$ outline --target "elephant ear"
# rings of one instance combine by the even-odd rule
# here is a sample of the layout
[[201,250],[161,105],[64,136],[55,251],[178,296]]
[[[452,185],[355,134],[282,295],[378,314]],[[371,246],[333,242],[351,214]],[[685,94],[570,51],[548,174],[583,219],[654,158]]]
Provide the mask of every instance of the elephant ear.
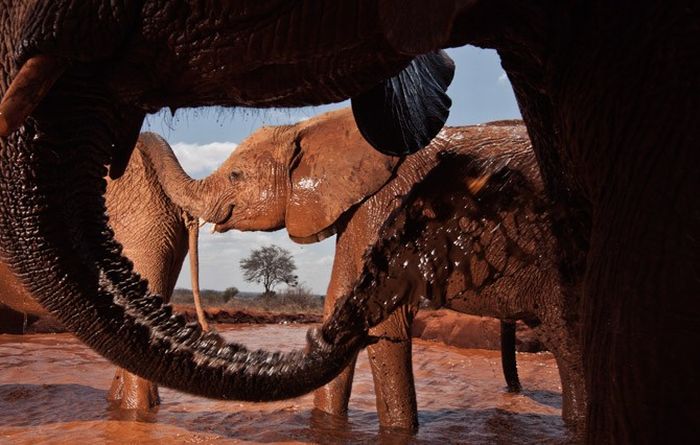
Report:
[[446,91],[454,76],[454,63],[443,50],[416,57],[407,67],[396,76],[386,80],[364,93],[352,99],[352,107],[356,122],[362,134],[369,143],[382,153],[390,155],[404,155],[413,153],[429,144],[444,125],[448,117],[451,103]]
[[390,179],[397,165],[399,158],[379,153],[364,140],[355,123],[349,109],[328,113],[310,122],[299,131],[296,142],[297,151],[291,162],[290,175],[290,189],[286,213],[285,222],[290,238],[299,243],[310,243],[319,241],[336,233],[335,224],[341,216],[353,206],[375,193]]

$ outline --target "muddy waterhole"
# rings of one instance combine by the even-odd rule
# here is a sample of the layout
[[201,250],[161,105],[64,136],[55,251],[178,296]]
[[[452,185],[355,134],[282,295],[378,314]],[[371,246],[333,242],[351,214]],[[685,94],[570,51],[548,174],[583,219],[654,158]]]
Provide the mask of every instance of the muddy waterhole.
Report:
[[[0,444],[111,443],[158,444],[182,443],[221,444],[257,443],[386,444],[416,443],[420,444],[567,443],[572,440],[561,419],[561,390],[556,365],[550,353],[518,354],[519,371],[524,390],[521,394],[507,394],[500,369],[500,353],[493,351],[455,348],[418,340],[414,344],[413,366],[416,379],[420,429],[415,436],[378,428],[373,384],[365,352],[360,354],[347,421],[314,412],[312,394],[288,401],[260,404],[214,401],[161,388],[162,405],[156,413],[134,420],[133,414],[110,409],[105,399],[115,368],[69,334],[43,334],[21,336],[0,335]],[[287,350],[302,347],[308,325],[236,325],[217,328],[228,339],[243,343],[250,347]]]

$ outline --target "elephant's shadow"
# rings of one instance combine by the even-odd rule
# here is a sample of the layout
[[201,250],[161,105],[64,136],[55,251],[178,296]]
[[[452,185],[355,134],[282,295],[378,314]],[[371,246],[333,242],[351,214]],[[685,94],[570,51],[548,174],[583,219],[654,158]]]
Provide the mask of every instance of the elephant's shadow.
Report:
[[539,390],[522,389],[520,394],[542,405],[545,405],[554,408],[558,409],[562,409],[562,396],[560,392],[538,389]]
[[7,426],[19,427],[36,426],[50,423],[100,420],[105,417],[105,411],[107,391],[89,386],[77,384],[4,384],[0,386],[0,412],[2,412],[2,425]]
[[[183,429],[197,436],[215,437],[253,443],[269,443],[293,441],[330,444],[355,444],[374,443],[389,444],[454,443],[456,437],[462,443],[510,443],[517,439],[518,443],[563,443],[572,441],[558,415],[519,413],[493,408],[479,410],[471,408],[424,410],[419,411],[420,430],[416,436],[400,431],[379,428],[376,412],[356,409],[351,409],[347,420],[310,409],[306,404],[292,408],[271,409],[263,404],[257,409],[245,408],[237,411],[234,404],[229,411],[195,410],[180,409],[176,402],[165,402],[158,413],[136,419],[152,423],[159,429],[176,428],[181,435]],[[0,409],[3,427],[38,428],[45,425],[64,423],[122,421],[135,420],[129,413],[109,408],[105,399],[108,391],[81,384],[0,384]],[[551,407],[559,395],[548,391],[525,391],[524,395]],[[114,430],[115,434],[133,426],[128,423]],[[141,429],[150,427],[141,424]]]
[[107,391],[90,386],[77,384],[5,384],[0,386],[0,409],[3,426],[26,427],[43,425],[53,423],[110,420],[132,420],[151,423],[157,422],[157,411],[152,413],[115,409],[107,401]]

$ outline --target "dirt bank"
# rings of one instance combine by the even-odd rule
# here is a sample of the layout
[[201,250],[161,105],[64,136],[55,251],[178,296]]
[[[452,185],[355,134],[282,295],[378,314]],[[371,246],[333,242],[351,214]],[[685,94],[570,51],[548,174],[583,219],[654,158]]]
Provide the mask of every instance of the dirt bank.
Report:
[[[269,324],[292,323],[321,323],[321,314],[295,313],[284,313],[268,312],[249,310],[238,310],[230,308],[208,307],[205,310],[208,321],[224,324],[239,324],[243,323],[252,324]],[[173,306],[176,311],[182,313],[190,321],[196,321],[196,315],[194,306],[177,304]]]
[[[500,350],[500,324],[499,320],[487,317],[481,317],[464,314],[444,309],[436,310],[427,310],[423,309],[417,314],[413,325],[412,336],[418,338],[429,341],[441,342],[447,345],[463,348],[471,348]],[[523,322],[518,322],[516,334],[516,350],[520,352],[538,352],[544,350],[543,346],[536,338],[533,332]]]
[[[270,312],[247,310],[236,310],[231,308],[209,307],[206,310],[208,320],[218,324],[270,324],[293,323],[321,323],[321,314]],[[52,316],[46,313],[36,314],[25,314],[14,310],[0,303],[0,333],[18,334],[58,333],[67,332],[61,323]],[[197,321],[194,306],[177,304],[173,306],[176,312],[182,313],[190,321]]]
[[[500,328],[499,321],[488,317],[478,317],[459,313],[448,310],[423,310],[418,313],[414,322],[412,333],[413,337],[457,347],[500,350]],[[206,310],[208,321],[218,324],[269,324],[292,323],[321,323],[321,314],[272,312],[249,310],[237,310],[232,308],[208,307]],[[0,304],[0,333],[20,334],[51,333],[66,332],[65,328],[56,319],[49,315],[25,315]],[[543,350],[542,346],[535,338],[531,330],[519,321],[517,332],[517,350],[521,352],[535,352]],[[173,308],[184,315],[191,321],[196,321],[194,306],[177,304]]]

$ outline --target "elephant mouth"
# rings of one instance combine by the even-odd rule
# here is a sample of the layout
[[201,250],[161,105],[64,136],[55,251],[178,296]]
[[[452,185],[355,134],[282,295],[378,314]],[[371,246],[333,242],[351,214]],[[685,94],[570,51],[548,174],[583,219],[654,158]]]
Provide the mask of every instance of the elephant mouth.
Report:
[[228,208],[224,218],[214,224],[212,231],[214,233],[224,233],[234,228],[233,213],[235,206],[233,203]]

